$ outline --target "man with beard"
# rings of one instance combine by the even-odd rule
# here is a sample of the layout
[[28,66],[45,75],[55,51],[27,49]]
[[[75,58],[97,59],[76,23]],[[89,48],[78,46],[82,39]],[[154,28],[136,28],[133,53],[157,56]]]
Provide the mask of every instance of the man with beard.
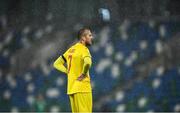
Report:
[[[89,70],[92,64],[91,55],[89,51],[88,46],[92,45],[92,39],[93,37],[90,29],[88,28],[83,28],[79,30],[78,35],[78,42],[72,46],[62,55],[54,62],[54,67],[58,70],[67,74],[68,79],[67,94],[69,95],[71,106],[72,112],[92,112],[92,90],[90,80]],[[66,66],[63,64],[67,64]]]

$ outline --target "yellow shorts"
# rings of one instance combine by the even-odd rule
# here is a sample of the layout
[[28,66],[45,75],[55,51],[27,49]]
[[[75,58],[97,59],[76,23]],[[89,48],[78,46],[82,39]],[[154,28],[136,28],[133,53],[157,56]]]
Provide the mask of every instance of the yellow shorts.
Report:
[[71,94],[69,95],[71,106],[72,111],[73,113],[76,112],[92,112],[92,93],[91,92],[85,93],[87,92],[83,93],[85,92],[81,92],[79,93]]

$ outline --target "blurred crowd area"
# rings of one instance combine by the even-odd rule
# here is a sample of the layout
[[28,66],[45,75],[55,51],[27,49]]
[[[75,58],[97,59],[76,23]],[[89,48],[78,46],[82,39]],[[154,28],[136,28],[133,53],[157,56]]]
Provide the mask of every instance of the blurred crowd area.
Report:
[[135,0],[115,0],[110,2],[101,0],[94,1],[88,0],[87,1],[81,0],[76,1],[70,0],[39,0],[32,2],[29,0],[26,1],[20,0],[1,1],[0,30],[0,112],[9,112],[36,111],[41,112],[45,111],[50,112],[62,112],[71,111],[68,97],[66,93],[67,76],[53,68],[52,64],[60,55],[64,53],[66,49],[76,41],[76,32],[83,26],[90,26],[93,32],[94,40],[94,44],[90,47],[93,63],[90,72],[93,91],[93,111],[120,112],[180,112],[180,47],[180,22],[178,14],[178,5],[180,6],[176,0],[168,1],[170,0],[148,0],[145,2],[142,0],[137,1]]

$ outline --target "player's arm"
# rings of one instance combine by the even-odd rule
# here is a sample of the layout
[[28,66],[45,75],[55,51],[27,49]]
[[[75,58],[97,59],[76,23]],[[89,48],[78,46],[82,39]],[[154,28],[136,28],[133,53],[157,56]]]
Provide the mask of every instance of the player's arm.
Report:
[[84,63],[83,67],[82,74],[86,75],[90,68],[92,63],[92,61],[90,57],[85,57],[84,59]]
[[60,71],[67,74],[67,69],[64,65],[66,62],[66,60],[63,55],[61,56],[55,61],[53,65],[54,67],[55,68]]
[[91,66],[92,62],[91,57],[85,57],[84,60],[83,68],[81,76],[78,77],[79,82],[80,81],[86,77],[87,73],[89,70]]

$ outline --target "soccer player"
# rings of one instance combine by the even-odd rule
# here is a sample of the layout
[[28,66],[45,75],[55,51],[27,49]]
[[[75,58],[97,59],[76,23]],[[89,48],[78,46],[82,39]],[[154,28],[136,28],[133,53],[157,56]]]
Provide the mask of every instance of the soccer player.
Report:
[[[54,67],[58,70],[67,74],[68,79],[67,88],[67,94],[69,95],[71,106],[72,112],[92,112],[92,91],[90,81],[89,69],[90,69],[92,63],[91,56],[90,52],[89,51],[88,46],[92,45],[92,34],[90,29],[88,28],[83,28],[79,30],[78,35],[78,42],[74,45],[72,46],[62,55],[54,62]],[[64,65],[66,62],[67,66]]]

